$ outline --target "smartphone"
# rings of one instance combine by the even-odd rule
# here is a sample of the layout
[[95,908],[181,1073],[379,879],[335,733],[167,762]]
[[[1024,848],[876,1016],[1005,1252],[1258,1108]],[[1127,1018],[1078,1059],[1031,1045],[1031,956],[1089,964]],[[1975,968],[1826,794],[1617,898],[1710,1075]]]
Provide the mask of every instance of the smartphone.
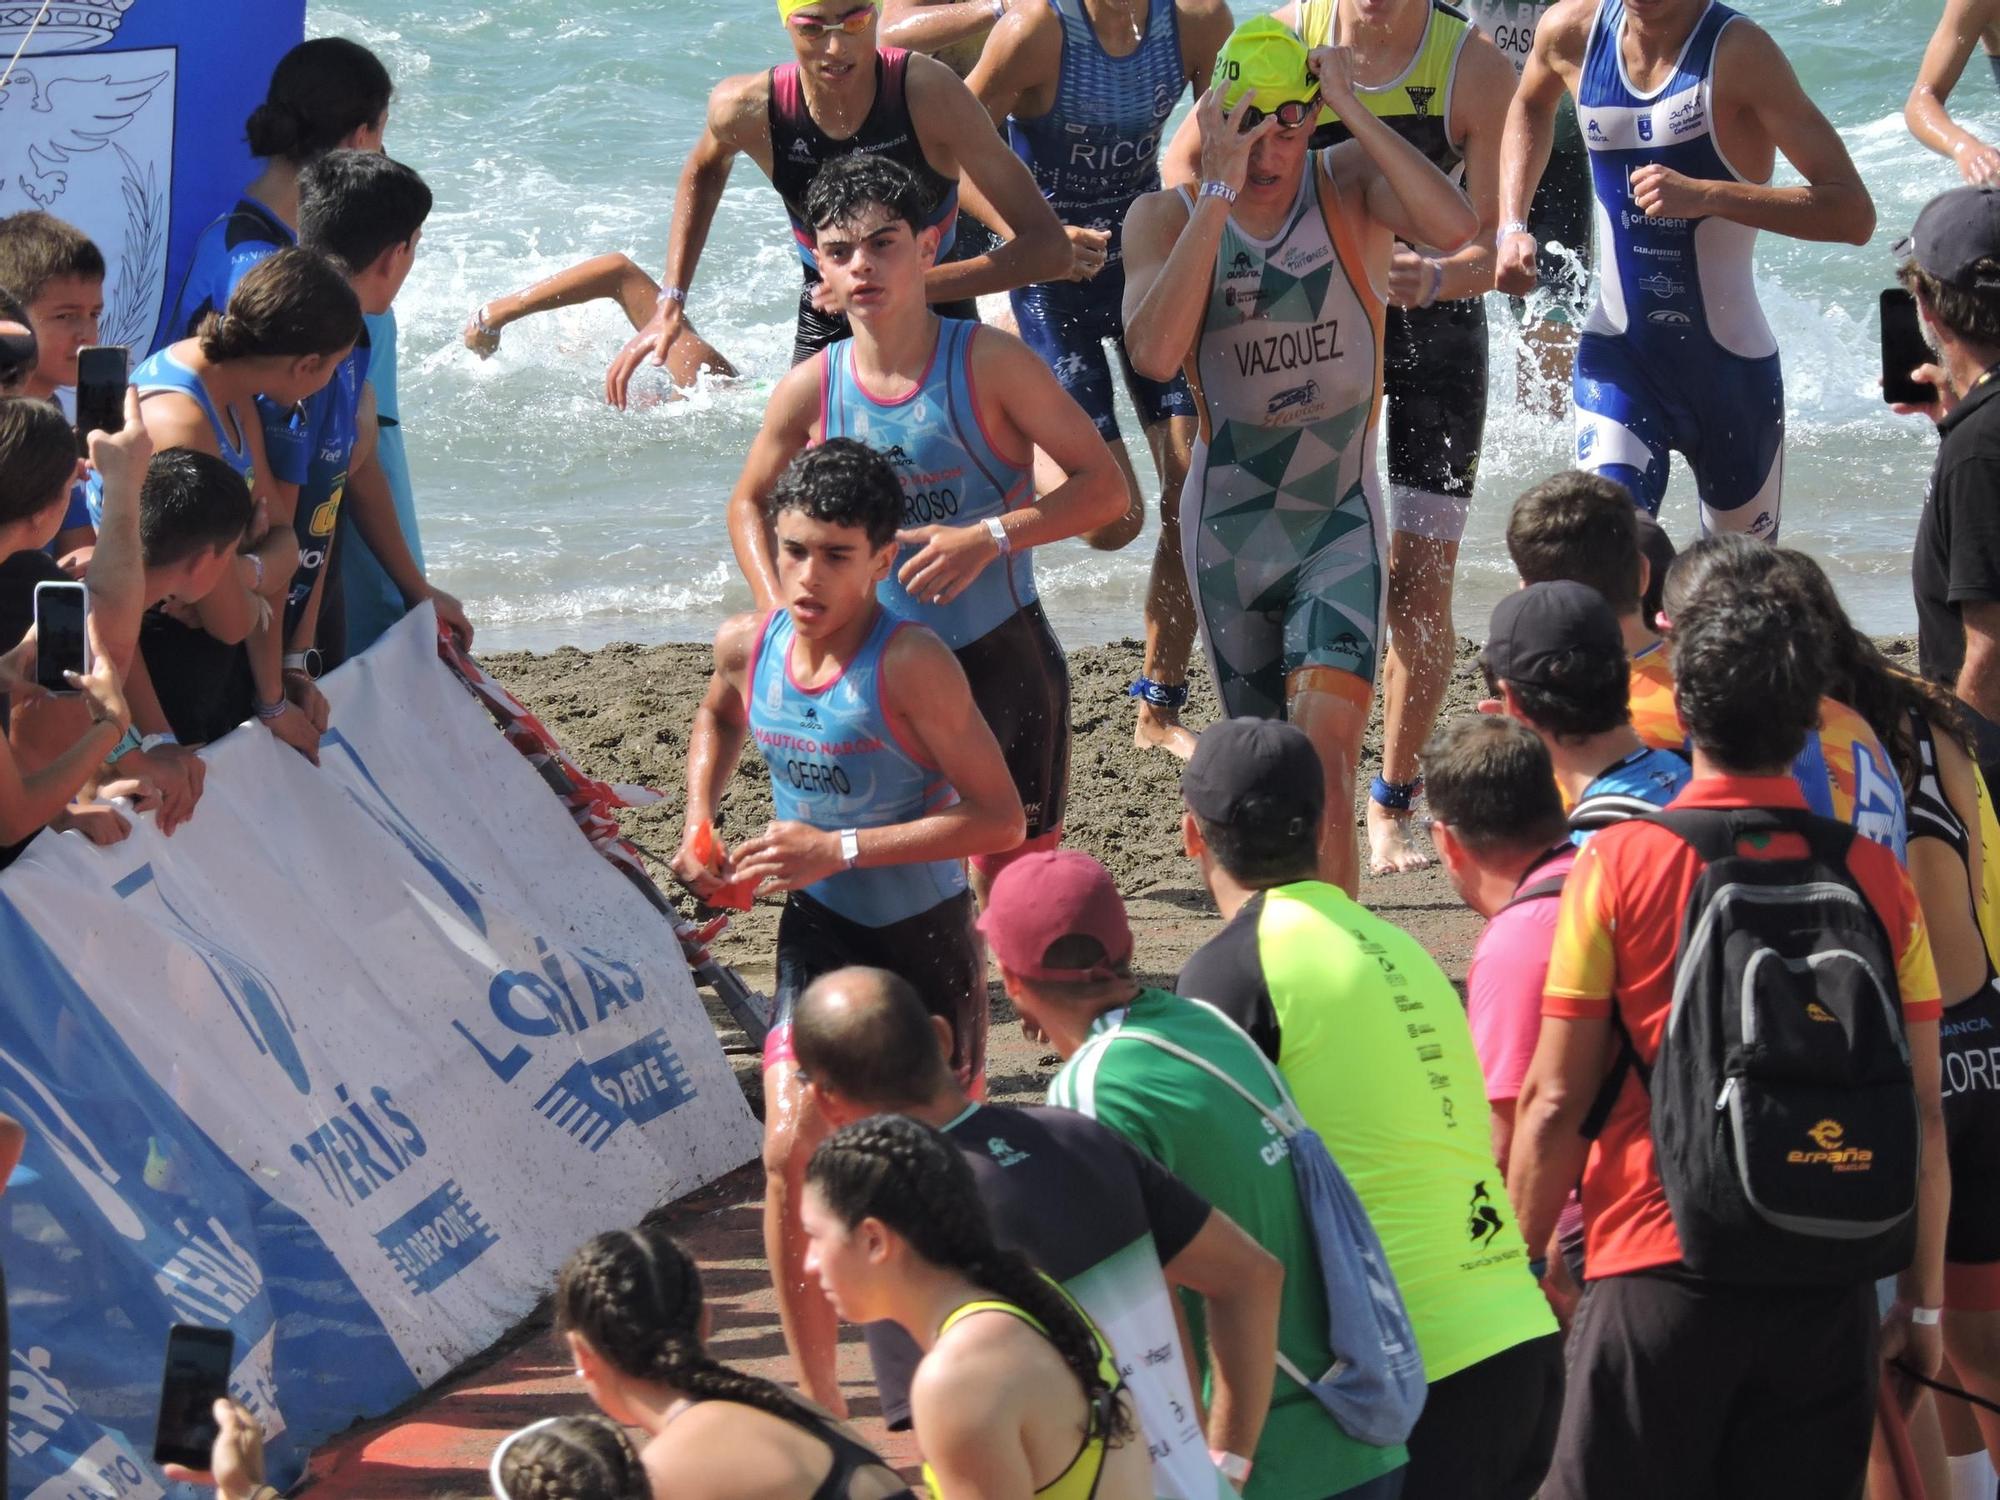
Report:
[[212,1412],[215,1401],[228,1395],[228,1376],[233,1363],[233,1334],[228,1330],[176,1323],[169,1331],[153,1457],[157,1462],[179,1464],[198,1471],[208,1470],[218,1429]]
[[78,380],[76,388],[76,432],[80,456],[88,457],[88,434],[96,429],[115,434],[123,425],[126,388],[129,376],[129,351],[125,346],[98,345],[83,347],[78,354]]
[[1886,403],[1925,405],[1937,399],[1935,385],[1910,379],[1911,370],[1935,362],[1938,357],[1923,338],[1915,297],[1905,289],[1896,288],[1881,291],[1880,300],[1883,399]]
[[80,581],[42,581],[35,586],[33,602],[37,638],[36,653],[36,676],[38,684],[49,693],[76,693],[63,673],[67,671],[86,676],[91,666],[91,652],[85,624],[87,609],[87,587]]

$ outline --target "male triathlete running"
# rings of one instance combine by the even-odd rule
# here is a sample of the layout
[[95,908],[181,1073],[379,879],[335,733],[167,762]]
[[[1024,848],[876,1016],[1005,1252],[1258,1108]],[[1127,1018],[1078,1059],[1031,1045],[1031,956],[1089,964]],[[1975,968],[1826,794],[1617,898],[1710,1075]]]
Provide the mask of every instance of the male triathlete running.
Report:
[[[925,275],[937,250],[938,230],[922,227],[923,191],[913,174],[884,157],[856,154],[827,165],[808,191],[804,205],[833,304],[850,316],[853,334],[787,374],[775,388],[729,505],[730,540],[760,608],[772,607],[783,592],[766,501],[788,465],[809,444],[845,437],[866,443],[889,458],[904,495],[897,568],[879,584],[880,602],[893,616],[929,626],[956,654],[980,710],[1000,744],[1027,817],[1025,849],[1053,846],[1060,838],[1067,792],[1069,682],[1065,659],[1038,602],[1030,550],[1114,519],[1125,502],[1112,457],[1081,408],[1064,394],[1050,370],[1017,338],[974,322],[939,317],[925,299]],[[1057,468],[1058,482],[1038,497],[1031,483],[1031,455],[1038,450]],[[996,850],[973,863],[980,888],[1004,860]]]
[[996,216],[1012,237],[980,257],[932,266],[926,294],[953,315],[975,319],[974,297],[1069,273],[1073,261],[1060,225],[963,83],[941,62],[893,48],[877,48],[877,0],[779,0],[778,7],[797,59],[764,72],[726,77],[709,96],[706,126],[683,166],[674,204],[663,284],[654,316],[623,348],[606,373],[606,399],[623,408],[631,376],[647,358],[662,364],[683,324],[687,293],[736,155],[748,153],[785,201],[804,269],[793,356],[797,364],[848,333],[844,318],[822,306],[821,282],[802,208],[806,188],[827,161],[856,152],[885,155],[915,172],[926,193],[925,225],[939,230],[941,260],[951,252],[962,186],[984,216]]
[[[1217,81],[1196,106],[1201,186],[1148,195],[1135,204],[1125,228],[1127,345],[1134,367],[1157,380],[1185,363],[1196,395],[1201,429],[1180,511],[1184,558],[1224,714],[1291,718],[1313,738],[1327,773],[1328,826],[1322,831],[1323,877],[1353,892],[1359,877],[1349,808],[1377,664],[1385,583],[1374,438],[1381,393],[1382,327],[1394,238],[1451,251],[1475,233],[1478,217],[1452,183],[1357,97],[1347,48],[1308,49],[1279,20],[1259,16],[1236,29],[1215,63]],[[1353,141],[1314,153],[1308,142],[1321,103],[1351,129]]]
[[[1681,452],[1697,479],[1702,527],[1776,538],[1779,521],[1785,406],[1778,350],[1752,284],[1752,249],[1759,228],[1805,240],[1866,243],[1875,223],[1874,206],[1839,136],[1802,89],[1786,56],[1763,29],[1716,0],[1562,0],[1543,18],[1509,116],[1503,153],[1498,283],[1521,296],[1535,288],[1537,243],[1525,219],[1550,148],[1554,114],[1565,89],[1575,101],[1591,162],[1599,215],[1597,300],[1580,341],[1573,378],[1577,465],[1622,482],[1644,508],[1657,514],[1668,481],[1670,449]],[[1803,187],[1770,186],[1778,151],[1806,179]]]
[[[1483,442],[1487,401],[1488,331],[1484,295],[1492,289],[1500,141],[1515,80],[1505,58],[1444,0],[1296,0],[1278,13],[1310,46],[1345,45],[1353,55],[1359,100],[1465,190],[1481,221],[1473,242],[1449,256],[1399,244],[1392,260],[1384,335],[1390,527],[1382,773],[1371,782],[1367,814],[1370,869],[1377,874],[1418,868],[1429,863],[1407,837],[1420,748],[1432,730],[1451,672],[1456,639],[1451,608],[1454,575]],[[1313,146],[1332,146],[1351,137],[1348,127],[1323,111]]]
[[1986,59],[1996,83],[2000,85],[2000,0],[1945,0],[1944,11],[1924,53],[1917,79],[1906,102],[1904,116],[1912,135],[1932,150],[1953,160],[1967,183],[1975,186],[2000,183],[2000,151],[1956,122],[1945,107],[1977,47]]
[[1175,513],[1196,432],[1192,404],[1183,375],[1152,381],[1133,370],[1124,343],[1121,227],[1134,200],[1160,187],[1159,150],[1166,120],[1190,85],[1197,96],[1208,88],[1213,59],[1232,27],[1224,0],[1021,0],[994,29],[968,84],[992,113],[1068,230],[1077,262],[1069,278],[1016,289],[1010,296],[1019,334],[1045,359],[1112,448],[1124,477],[1128,500],[1122,517],[1086,537],[1092,546],[1113,550],[1129,544],[1144,527],[1145,507],[1113,406],[1113,382],[1104,344],[1112,342],[1160,479],[1162,522],[1145,603],[1146,650],[1140,678],[1129,691],[1139,700],[1135,743],[1191,755],[1193,738],[1178,722],[1195,625],[1187,596]]
[[[970,1086],[983,1076],[987,1013],[985,960],[961,861],[1019,843],[1023,817],[1004,762],[951,653],[935,636],[880,607],[874,591],[892,567],[903,496],[890,462],[856,441],[837,439],[798,457],[772,495],[778,578],[770,608],[726,621],[715,639],[715,670],[689,736],[687,823],[673,871],[699,896],[731,881],[791,893],[778,927],[775,1023],[765,1044],[765,1245],[787,1343],[808,1396],[837,1416],[847,1409],[835,1371],[835,1317],[816,1287],[806,1285],[796,1203],[806,1160],[824,1132],[791,1055],[790,1008],[818,975],[856,963],[884,968],[905,978],[954,1031],[953,1066]],[[768,765],[776,821],[716,860],[705,846],[747,737]]]

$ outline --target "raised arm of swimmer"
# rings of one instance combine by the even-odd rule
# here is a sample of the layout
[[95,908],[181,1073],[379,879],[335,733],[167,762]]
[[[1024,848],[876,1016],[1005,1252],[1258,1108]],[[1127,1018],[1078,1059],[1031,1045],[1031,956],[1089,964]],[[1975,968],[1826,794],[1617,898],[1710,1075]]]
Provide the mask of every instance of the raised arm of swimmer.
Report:
[[1354,90],[1351,53],[1345,47],[1322,47],[1309,52],[1308,65],[1320,83],[1322,100],[1351,132],[1353,140],[1333,149],[1336,160],[1341,152],[1363,151],[1375,169],[1368,179],[1365,191],[1369,217],[1407,242],[1432,246],[1448,254],[1466,245],[1479,228],[1479,217],[1461,191],[1412,145],[1362,104]]
[[1944,11],[1929,42],[1904,109],[1904,117],[1913,136],[1933,151],[1953,159],[1967,184],[1982,185],[2000,181],[2000,152],[1957,123],[1945,106],[1983,38],[2000,37],[2000,0],[1946,0]]
[[[765,117],[769,90],[765,75],[753,74],[725,78],[710,94],[706,124],[683,165],[674,201],[662,287],[687,291],[699,263],[711,225],[738,153],[769,154],[769,135]],[[621,349],[606,372],[606,401],[623,410],[632,377],[646,360],[664,365],[668,350],[684,324],[685,310],[681,302],[663,294],[651,319]]]
[[[1122,312],[1126,327],[1126,351],[1135,370],[1147,379],[1166,382],[1178,371],[1197,337],[1207,304],[1215,259],[1229,215],[1228,203],[1219,196],[1198,196],[1191,215],[1177,191],[1162,191],[1139,198],[1128,213],[1123,235],[1126,281]],[[1279,128],[1269,116],[1247,131],[1240,128],[1243,105],[1257,102],[1253,89],[1233,113],[1224,111],[1219,83],[1202,94],[1192,114],[1200,143],[1199,176],[1202,183],[1219,182],[1235,193],[1244,186],[1254,145]]]

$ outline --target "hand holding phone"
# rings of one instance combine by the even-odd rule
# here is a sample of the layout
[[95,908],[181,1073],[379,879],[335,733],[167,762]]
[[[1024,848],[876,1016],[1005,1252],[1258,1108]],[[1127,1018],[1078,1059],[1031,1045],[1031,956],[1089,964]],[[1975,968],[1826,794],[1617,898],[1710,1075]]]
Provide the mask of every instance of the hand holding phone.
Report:
[[78,581],[42,581],[35,585],[33,600],[36,637],[35,669],[37,685],[52,694],[72,694],[78,691],[66,674],[87,675],[92,665],[87,623],[87,585]]
[[1909,291],[1897,287],[1880,292],[1881,382],[1884,402],[1893,405],[1928,407],[1936,403],[1940,393],[1935,385],[1913,379],[1911,373],[1922,366],[1934,364],[1938,357],[1923,337],[1916,301]]
[[233,1335],[230,1330],[178,1323],[169,1330],[154,1451],[155,1461],[195,1471],[208,1472],[220,1428],[215,1415],[215,1403],[226,1399],[229,1373],[233,1360]]
[[124,424],[129,367],[129,351],[124,345],[95,345],[82,348],[78,354],[78,380],[76,390],[76,431],[79,456],[89,458],[88,436],[92,431],[119,432]]

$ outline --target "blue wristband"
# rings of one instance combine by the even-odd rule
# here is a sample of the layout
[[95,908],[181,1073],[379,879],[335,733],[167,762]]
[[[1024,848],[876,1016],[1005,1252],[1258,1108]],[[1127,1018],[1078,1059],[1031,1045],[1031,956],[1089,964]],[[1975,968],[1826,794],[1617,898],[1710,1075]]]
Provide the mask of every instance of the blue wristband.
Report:
[[1546,1278],[1549,1267],[1549,1263],[1546,1257],[1536,1257],[1529,1260],[1528,1267],[1532,1276],[1538,1282]]
[[128,725],[124,733],[111,751],[105,758],[104,764],[109,766],[128,753],[142,748],[142,737],[137,728]]

